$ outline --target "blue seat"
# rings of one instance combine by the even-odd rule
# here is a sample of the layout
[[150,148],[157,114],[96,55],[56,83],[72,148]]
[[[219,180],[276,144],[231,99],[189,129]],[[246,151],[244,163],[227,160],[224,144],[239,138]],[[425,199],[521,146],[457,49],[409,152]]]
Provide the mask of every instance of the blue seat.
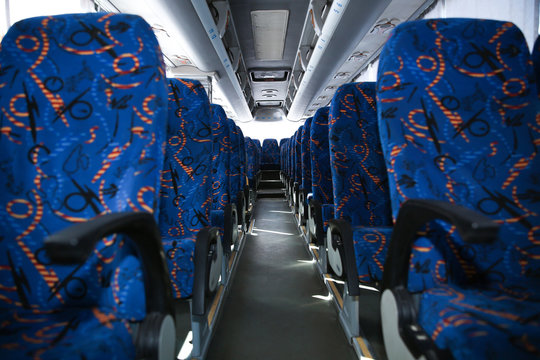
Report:
[[247,175],[250,188],[254,190],[258,187],[256,185],[257,171],[257,149],[255,144],[250,137],[245,137],[246,144],[247,166]]
[[295,193],[294,191],[294,187],[296,176],[296,138],[298,134],[298,130],[297,129],[290,139],[288,147],[289,149],[289,160],[290,176],[288,182],[288,202],[291,208],[294,208],[294,197]]
[[220,233],[224,251],[227,259],[230,256],[233,246],[238,241],[238,228],[236,210],[236,205],[231,203],[230,188],[229,164],[231,151],[228,133],[228,121],[225,112],[221,106],[216,104],[211,104],[212,116],[213,149],[212,158],[212,202],[210,214],[210,221],[212,225],[218,228]]
[[276,139],[264,139],[262,146],[262,154],[261,165],[263,169],[274,170],[279,170],[279,147],[278,143]]
[[240,191],[243,191],[244,207],[244,212],[242,215],[242,223],[245,232],[247,229],[247,225],[249,217],[250,201],[249,188],[247,182],[247,164],[246,145],[244,136],[242,131],[240,127],[236,126],[238,134],[238,147],[240,163]]
[[[383,267],[390,238],[392,222],[390,198],[387,175],[379,137],[375,92],[375,82],[364,83],[351,83],[340,86],[333,97],[330,108],[329,142],[335,216],[339,221],[332,222],[332,242],[327,244],[328,256],[328,263],[336,275],[341,276],[346,275],[350,295],[358,295],[358,281],[374,284],[382,280]],[[351,255],[355,262],[348,262],[347,255]],[[353,234],[348,238],[346,234]]]
[[[149,25],[141,17],[115,14],[73,14],[69,15],[25,19],[12,26],[2,40],[0,54],[0,104],[2,123],[0,159],[1,167],[0,224],[2,231],[0,246],[0,322],[1,326],[0,357],[4,359],[41,358],[132,359],[136,356],[150,357],[163,350],[166,356],[174,356],[174,334],[173,307],[168,276],[156,222],[158,210],[159,173],[163,165],[162,143],[165,139],[167,88],[163,76],[165,69],[157,42]],[[140,338],[155,339],[159,336],[159,325],[164,324],[172,337],[169,349],[150,347],[134,339],[130,324],[139,324]]]
[[246,207],[242,185],[242,173],[240,149],[240,136],[239,129],[232,119],[228,119],[228,124],[230,147],[230,161],[228,170],[230,178],[230,190],[231,202],[236,205],[237,223],[238,225],[243,227],[245,222],[245,217]]
[[328,123],[329,107],[322,107],[316,111],[311,123],[310,132],[311,173],[312,175],[312,197],[309,202],[308,213],[308,233],[310,240],[319,245],[323,245],[328,223],[334,216],[333,191],[330,167],[330,156],[328,130]]
[[299,214],[299,202],[300,186],[302,183],[302,157],[301,146],[303,129],[303,125],[298,128],[295,134],[294,153],[294,161],[295,171],[293,192],[293,196],[294,212]]
[[307,209],[308,205],[307,201],[308,195],[312,191],[311,172],[311,165],[310,142],[310,133],[312,117],[305,120],[305,122],[302,128],[301,145],[301,183],[299,187],[299,216],[301,225],[305,225],[306,223],[308,211]]
[[[173,297],[178,298],[192,297],[195,268],[194,256],[197,243],[205,244],[216,239],[203,239],[201,230],[210,226],[210,212],[212,204],[212,158],[207,154],[212,154],[213,140],[210,104],[204,87],[197,80],[177,79],[169,79],[169,102],[168,139],[166,146],[164,171],[162,177],[159,223],[173,288]],[[209,291],[215,291],[218,284],[217,278],[211,282]]]
[[286,155],[286,149],[289,139],[287,138],[282,138],[284,139],[280,139],[279,143],[280,163],[280,178],[283,183],[285,183],[286,173],[286,159],[285,161]]
[[[415,353],[448,354],[457,359],[509,358],[536,359],[540,356],[540,323],[537,316],[540,305],[540,251],[538,231],[540,227],[540,204],[536,196],[540,174],[538,151],[538,130],[535,120],[537,91],[532,82],[534,74],[526,43],[518,28],[510,23],[486,20],[460,19],[433,19],[399,25],[381,52],[377,87],[380,136],[389,176],[393,217],[397,217],[384,271],[382,304],[385,341],[389,358],[397,355],[393,350],[399,342]],[[420,256],[425,258],[425,271],[419,271],[414,264]],[[398,321],[404,338],[395,338]]]

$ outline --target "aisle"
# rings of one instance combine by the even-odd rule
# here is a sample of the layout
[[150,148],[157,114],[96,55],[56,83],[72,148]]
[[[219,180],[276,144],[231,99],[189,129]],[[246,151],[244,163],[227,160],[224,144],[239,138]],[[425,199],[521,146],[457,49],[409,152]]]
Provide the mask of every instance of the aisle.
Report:
[[299,234],[292,215],[283,198],[259,198],[254,213],[255,221],[252,234],[247,236],[245,246],[224,309],[206,359],[355,359],[354,350],[348,344],[338,320],[336,311],[330,301],[313,297],[313,295],[325,296],[328,294],[325,286],[318,276],[317,271],[305,248],[304,241]]

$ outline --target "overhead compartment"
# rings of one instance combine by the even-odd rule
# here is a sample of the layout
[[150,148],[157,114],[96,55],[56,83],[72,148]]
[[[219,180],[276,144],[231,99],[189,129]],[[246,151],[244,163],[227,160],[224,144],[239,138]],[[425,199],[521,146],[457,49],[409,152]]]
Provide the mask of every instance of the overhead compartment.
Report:
[[416,18],[432,4],[435,0],[367,0],[363,1],[349,0],[335,0],[329,5],[323,0],[311,0],[306,16],[303,33],[298,48],[297,58],[293,70],[293,81],[297,82],[302,74],[301,81],[289,87],[289,94],[293,99],[288,112],[288,119],[295,120],[313,115],[317,108],[328,104],[337,88],[342,84],[352,81],[367,65],[377,57],[391,30],[399,23]]

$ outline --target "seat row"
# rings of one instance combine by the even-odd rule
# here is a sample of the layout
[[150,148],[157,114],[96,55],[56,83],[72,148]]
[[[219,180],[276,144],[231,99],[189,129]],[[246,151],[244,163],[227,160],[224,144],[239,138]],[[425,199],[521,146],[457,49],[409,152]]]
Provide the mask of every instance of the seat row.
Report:
[[[540,205],[538,201],[540,126],[538,119],[539,40],[532,56],[519,29],[511,23],[476,19],[434,19],[403,23],[395,29],[381,52],[377,82],[344,84],[336,92],[329,107],[321,108],[298,129],[292,137],[281,142],[280,159],[287,197],[310,244],[324,278],[333,284],[344,281],[344,287],[329,286],[336,298],[341,321],[347,335],[353,339],[361,336],[359,299],[367,285],[381,292],[380,307],[387,358],[468,359],[508,358],[535,359],[540,356]],[[365,349],[357,349],[359,355],[366,356]]]
[[260,155],[255,145],[225,113],[219,105],[211,105],[204,88],[197,80],[165,79],[165,68],[157,41],[150,26],[136,15],[103,14],[78,14],[27,19],[14,24],[2,40],[0,55],[0,161],[2,194],[0,198],[0,284],[1,328],[0,355],[2,359],[39,358],[43,359],[74,358],[101,359],[174,358],[182,344],[176,342],[175,328],[181,328],[180,319],[189,318],[193,347],[186,357],[204,356],[219,309],[230,282],[248,223],[250,203],[249,184],[255,181]]

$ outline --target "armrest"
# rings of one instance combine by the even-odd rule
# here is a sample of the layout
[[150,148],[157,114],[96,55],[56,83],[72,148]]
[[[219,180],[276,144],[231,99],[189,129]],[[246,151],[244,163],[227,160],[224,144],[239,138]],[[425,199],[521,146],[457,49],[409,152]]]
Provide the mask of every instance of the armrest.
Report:
[[334,235],[338,235],[342,243],[344,254],[343,261],[344,259],[344,269],[346,274],[348,291],[351,296],[360,295],[358,276],[354,253],[353,234],[351,226],[346,220],[340,219],[331,219],[328,226],[328,230],[332,235],[332,239],[334,239]]
[[315,224],[315,230],[316,244],[319,246],[324,245],[324,235],[323,224],[322,205],[317,199],[311,198],[309,202],[309,207],[312,220]]
[[192,314],[201,316],[205,314],[206,308],[206,301],[208,289],[208,282],[210,274],[210,265],[215,256],[218,256],[218,252],[214,247],[219,246],[217,242],[219,241],[219,232],[217,228],[213,227],[205,227],[197,233],[194,255],[194,276],[192,302]]
[[406,289],[407,283],[409,261],[413,243],[416,238],[417,231],[428,222],[434,220],[442,220],[455,226],[459,234],[465,242],[477,244],[482,243],[490,243],[496,240],[499,226],[489,218],[475,211],[465,207],[438,200],[416,199],[410,199],[403,204],[398,215],[390,243],[383,278],[383,289],[392,288],[402,285]]
[[103,215],[85,222],[76,224],[49,236],[45,240],[45,247],[48,255],[53,262],[64,264],[83,263],[93,251],[98,241],[107,236],[114,234],[125,234],[134,244],[142,263],[142,267],[145,289],[147,313],[157,312],[174,314],[173,307],[169,274],[158,227],[152,214],[144,212],[126,212]]

